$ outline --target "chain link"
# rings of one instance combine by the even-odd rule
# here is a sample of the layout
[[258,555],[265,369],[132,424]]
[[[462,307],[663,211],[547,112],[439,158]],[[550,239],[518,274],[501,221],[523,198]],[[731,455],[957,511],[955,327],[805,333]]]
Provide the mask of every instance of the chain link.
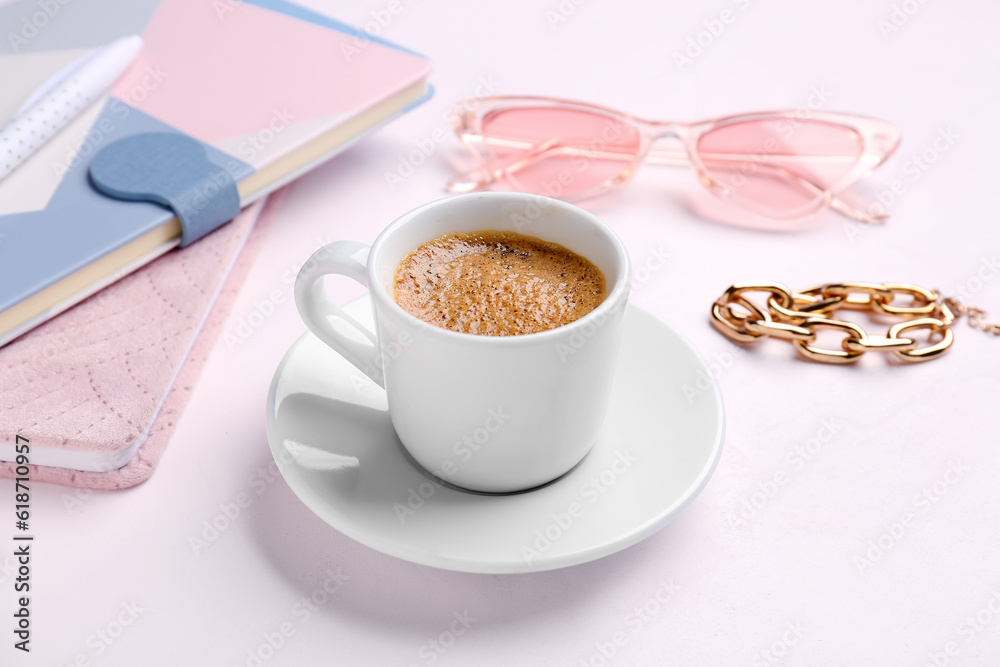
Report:
[[[766,281],[742,281],[731,286],[711,307],[711,322],[723,335],[740,342],[756,342],[770,337],[790,341],[804,356],[815,361],[840,364],[853,363],[868,351],[889,352],[902,362],[915,363],[938,358],[950,348],[954,338],[951,326],[958,317],[965,316],[970,326],[994,335],[1000,335],[1000,324],[985,323],[986,314],[982,309],[967,306],[954,297],[941,298],[937,291],[906,283],[882,283],[850,282],[820,285],[795,293],[781,283]],[[864,311],[880,316],[894,317],[903,320],[892,325],[885,335],[870,335],[858,324],[833,318],[832,313],[841,309]],[[833,330],[844,334],[840,350],[816,347],[817,330]],[[930,338],[923,346],[905,333],[928,330]],[[767,294],[767,307],[762,307],[747,297],[747,293]],[[906,305],[896,303],[897,297],[910,298]]]
[[984,321],[988,316],[987,312],[980,308],[967,306],[960,301],[957,297],[946,297],[944,302],[950,309],[959,315],[966,315],[970,327],[974,328],[993,335],[1000,335],[1000,323],[988,323]]

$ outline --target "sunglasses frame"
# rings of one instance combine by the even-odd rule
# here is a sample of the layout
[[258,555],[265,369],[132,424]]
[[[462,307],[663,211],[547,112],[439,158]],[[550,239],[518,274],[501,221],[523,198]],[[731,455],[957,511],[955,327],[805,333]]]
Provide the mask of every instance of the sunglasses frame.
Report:
[[[516,169],[526,166],[550,149],[546,148],[535,155],[529,155],[515,163],[504,165],[494,156],[483,134],[483,124],[492,114],[517,109],[536,108],[574,111],[602,116],[611,122],[625,124],[637,131],[639,143],[635,154],[617,175],[593,186],[559,197],[567,201],[582,201],[602,195],[628,181],[644,161],[675,165],[689,164],[694,167],[701,183],[722,200],[755,213],[778,219],[801,218],[827,206],[846,216],[865,222],[879,222],[889,216],[874,203],[867,212],[848,203],[838,196],[866,177],[894,153],[901,140],[901,130],[890,122],[857,114],[814,110],[776,110],[729,115],[691,123],[646,119],[598,105],[556,98],[529,96],[495,96],[486,98],[475,98],[456,103],[448,117],[461,143],[481,164],[480,176],[452,181],[448,187],[451,192],[465,192],[483,189],[499,182],[515,189],[523,189],[515,176]],[[817,195],[809,203],[790,211],[769,209],[739,195],[711,175],[698,150],[698,140],[711,131],[738,123],[762,120],[787,122],[791,128],[812,121],[840,126],[855,132],[861,140],[861,152],[852,168],[828,187],[821,187],[797,173],[796,178]],[[665,137],[677,138],[684,149],[684,154],[672,147],[662,148],[653,144]]]

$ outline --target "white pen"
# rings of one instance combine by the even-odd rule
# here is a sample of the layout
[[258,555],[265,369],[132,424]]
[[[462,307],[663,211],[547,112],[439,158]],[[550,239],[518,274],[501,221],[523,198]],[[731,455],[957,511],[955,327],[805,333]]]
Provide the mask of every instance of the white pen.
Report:
[[0,132],[0,179],[5,177],[42,145],[104,93],[132,63],[141,49],[143,42],[140,36],[132,35],[117,40],[76,60],[42,84],[15,114],[14,118]]

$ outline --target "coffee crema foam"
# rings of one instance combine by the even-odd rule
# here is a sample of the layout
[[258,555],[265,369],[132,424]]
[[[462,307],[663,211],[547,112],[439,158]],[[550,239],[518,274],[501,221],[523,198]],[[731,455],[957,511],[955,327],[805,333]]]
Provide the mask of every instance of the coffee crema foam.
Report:
[[561,245],[514,232],[486,230],[477,232],[445,234],[423,244],[403,258],[395,272],[393,295],[396,302],[406,311],[425,322],[457,332],[493,336],[524,335],[548,330],[573,322],[596,308],[606,297],[604,275],[593,263]]

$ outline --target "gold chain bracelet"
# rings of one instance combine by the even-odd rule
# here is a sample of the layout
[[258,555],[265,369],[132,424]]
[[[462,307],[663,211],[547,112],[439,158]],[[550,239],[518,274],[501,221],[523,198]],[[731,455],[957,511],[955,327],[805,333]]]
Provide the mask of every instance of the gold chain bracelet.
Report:
[[[867,351],[891,352],[901,361],[913,363],[934,359],[945,353],[953,342],[952,323],[959,317],[966,316],[970,326],[994,335],[1000,335],[1000,324],[985,323],[986,313],[982,309],[967,306],[954,297],[942,298],[937,291],[905,283],[882,283],[850,282],[822,285],[795,293],[781,283],[766,281],[744,281],[732,285],[711,307],[711,323],[721,333],[738,342],[757,342],[769,337],[791,341],[802,354],[814,361],[843,364],[855,362]],[[831,317],[836,310],[857,310],[901,319],[890,327],[886,335],[870,335],[857,324]],[[830,329],[846,334],[841,349],[824,349],[814,345],[819,329]],[[933,341],[923,346],[905,333],[919,330],[929,330]],[[767,294],[766,306],[762,307],[746,297],[747,292]],[[894,305],[897,296],[910,297],[909,305]]]

